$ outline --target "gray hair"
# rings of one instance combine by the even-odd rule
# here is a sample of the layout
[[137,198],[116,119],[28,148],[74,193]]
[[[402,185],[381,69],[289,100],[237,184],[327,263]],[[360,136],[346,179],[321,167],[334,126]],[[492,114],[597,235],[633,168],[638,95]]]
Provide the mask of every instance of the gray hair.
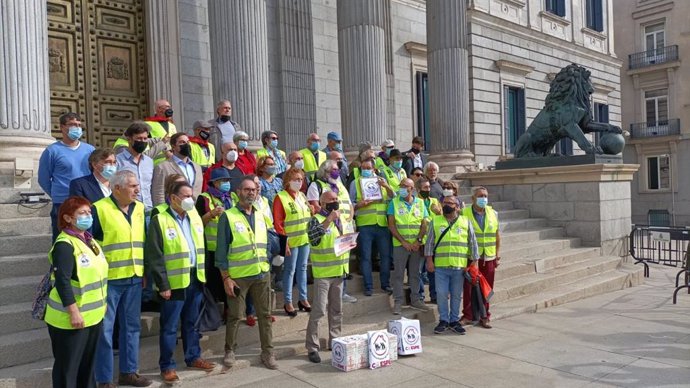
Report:
[[133,178],[138,181],[137,175],[133,172],[129,170],[119,170],[113,175],[109,181],[111,189],[117,186],[122,187],[126,187],[128,179]]
[[271,130],[265,130],[267,131],[263,131],[260,138],[263,145],[266,145],[267,143],[266,139],[269,138],[270,138],[271,135],[277,135],[279,134],[275,131]]
[[326,160],[320,165],[318,170],[316,173],[316,177],[325,181],[327,181],[330,176],[330,172],[333,167],[337,167],[337,162],[333,160]]
[[246,132],[242,131],[236,131],[233,136],[233,142],[237,143],[241,137],[245,137],[249,138],[249,136]]
[[472,190],[473,196],[476,196],[479,191],[483,190],[487,192],[488,195],[488,189],[486,187],[482,186],[475,186],[477,187],[473,187]]
[[429,168],[431,167],[435,167],[438,172],[439,168],[439,165],[432,161],[429,161],[424,167],[424,173],[427,174]]
[[226,99],[222,99],[224,100],[220,100],[216,105],[216,110],[220,108],[220,107],[226,103],[232,105],[230,101]]

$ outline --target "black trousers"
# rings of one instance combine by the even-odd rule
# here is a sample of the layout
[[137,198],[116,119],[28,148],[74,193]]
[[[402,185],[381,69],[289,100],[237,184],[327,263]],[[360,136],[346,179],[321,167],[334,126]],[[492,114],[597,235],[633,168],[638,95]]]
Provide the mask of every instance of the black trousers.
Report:
[[210,251],[206,251],[205,258],[205,265],[206,287],[210,290],[216,301],[221,301],[225,302],[227,297],[225,293],[222,277],[219,269],[215,265],[215,252]]
[[94,374],[96,346],[102,330],[102,321],[97,324],[83,329],[65,330],[48,325],[54,359],[52,374],[53,388],[95,388],[96,384],[95,373]]

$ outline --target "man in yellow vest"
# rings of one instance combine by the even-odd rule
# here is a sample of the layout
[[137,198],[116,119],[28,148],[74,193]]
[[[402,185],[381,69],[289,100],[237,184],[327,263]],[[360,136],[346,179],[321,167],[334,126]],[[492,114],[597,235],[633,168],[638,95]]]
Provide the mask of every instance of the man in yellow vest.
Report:
[[[424,254],[426,258],[426,268],[429,273],[435,273],[435,283],[440,321],[434,330],[434,334],[440,334],[448,330],[457,334],[465,334],[465,330],[460,323],[460,307],[463,291],[464,273],[469,263],[475,263],[479,257],[477,243],[471,222],[460,213],[461,209],[459,199],[455,196],[446,196],[443,200],[443,215],[435,215],[430,224],[424,249]],[[470,298],[467,293],[464,298]]]
[[310,180],[313,180],[315,174],[319,167],[327,158],[326,153],[320,150],[320,139],[319,135],[315,133],[311,133],[307,140],[307,147],[300,150],[304,160],[304,165],[303,169],[305,173]]
[[139,348],[142,288],[144,269],[145,205],[137,200],[140,188],[137,176],[130,170],[117,171],[110,181],[112,194],[94,203],[92,213],[94,221],[92,228],[93,236],[101,246],[108,263],[108,287],[107,302],[108,306],[103,323],[103,330],[96,349],[96,366],[95,371],[96,381],[100,384],[112,384],[113,374],[113,329],[116,318],[119,318],[119,385],[147,386],[151,384],[151,380],[137,373],[139,368],[138,360]]
[[[177,132],[175,125],[172,121],[173,111],[171,104],[166,100],[160,99],[155,102],[155,115],[145,118],[144,122],[150,126],[150,132],[148,140],[148,148],[144,151],[147,156],[151,157],[156,165],[172,155],[170,149],[169,140],[171,136]],[[119,138],[112,147],[118,152],[121,147],[128,147],[127,139]]]
[[189,138],[189,142],[191,149],[191,156],[192,161],[200,166],[204,173],[209,167],[215,163],[215,146],[207,140],[210,138],[210,130],[213,126],[207,121],[198,120],[193,124],[194,136]]
[[[500,244],[499,221],[497,213],[491,206],[488,206],[488,190],[484,187],[480,186],[473,189],[472,206],[463,208],[463,215],[471,221],[475,231],[479,248],[479,270],[492,288],[494,285],[495,269],[499,266],[500,260]],[[472,289],[470,284],[466,281],[464,291],[466,296],[463,306],[463,315],[462,320],[463,324],[478,321],[480,326],[487,329],[491,328],[490,321],[489,303],[485,302],[486,317],[474,317],[470,301],[470,293]]]
[[398,191],[401,181],[407,177],[406,173],[404,169],[402,169],[402,153],[397,149],[392,149],[389,154],[389,165],[383,165],[380,169],[383,173],[387,181],[391,187],[394,192]]
[[218,222],[217,241],[215,266],[220,270],[225,291],[228,296],[228,305],[224,365],[228,367],[234,366],[239,322],[246,303],[246,296],[251,295],[257,315],[261,347],[261,361],[269,370],[278,368],[273,352],[270,298],[270,266],[268,260],[268,229],[272,227],[272,222],[264,213],[255,209],[254,204],[259,195],[260,186],[255,183],[253,174],[243,178],[236,190],[238,201],[233,208],[224,211]]
[[320,209],[310,221],[308,232],[311,248],[312,269],[314,280],[314,293],[309,321],[306,333],[306,348],[308,352],[308,357],[311,362],[320,363],[319,321],[327,312],[329,332],[328,345],[335,338],[340,337],[342,322],[342,298],[344,278],[349,272],[349,250],[336,256],[335,247],[335,242],[338,237],[355,232],[351,220],[340,212],[338,195],[332,191],[324,191],[320,197]]
[[205,264],[204,227],[201,218],[195,209],[192,188],[186,181],[172,185],[167,201],[170,207],[152,217],[145,246],[146,268],[152,275],[162,300],[160,310],[160,350],[159,365],[163,381],[168,384],[174,384],[180,380],[175,371],[176,363],[173,356],[176,345],[178,323],[181,321],[181,333],[184,351],[184,359],[188,368],[210,371],[214,369],[215,364],[201,358],[200,334],[195,324],[198,319],[203,295],[203,283],[205,283]]

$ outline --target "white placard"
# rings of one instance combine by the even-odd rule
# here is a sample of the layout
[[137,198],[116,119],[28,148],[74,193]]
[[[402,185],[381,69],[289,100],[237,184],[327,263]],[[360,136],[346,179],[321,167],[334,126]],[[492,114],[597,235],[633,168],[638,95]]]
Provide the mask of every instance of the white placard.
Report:
[[357,246],[357,240],[358,232],[346,234],[336,238],[334,248],[336,256],[340,256],[345,253],[353,249]]

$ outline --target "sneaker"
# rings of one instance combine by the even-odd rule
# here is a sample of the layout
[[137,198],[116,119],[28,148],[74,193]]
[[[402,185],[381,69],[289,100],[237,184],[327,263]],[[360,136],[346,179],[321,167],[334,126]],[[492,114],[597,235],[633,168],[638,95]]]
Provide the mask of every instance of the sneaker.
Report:
[[175,370],[173,369],[168,369],[170,370],[162,371],[160,374],[164,382],[169,385],[173,385],[181,380],[179,378],[177,375]]
[[399,303],[395,303],[393,309],[393,314],[396,315],[401,315],[401,304]]
[[382,287],[382,290],[390,295],[393,293],[393,289],[389,286],[385,287]]
[[466,334],[466,331],[459,322],[454,322],[449,325],[449,330],[457,334],[463,335]]
[[270,353],[262,353],[260,357],[262,362],[266,367],[266,368],[274,370],[279,368],[275,358],[274,354]]
[[118,380],[118,384],[121,386],[129,386],[142,387],[146,387],[152,384],[152,381],[149,379],[136,373],[131,373],[127,374],[120,374]]
[[371,296],[373,295],[373,291],[371,290],[365,290],[364,293],[365,296]]
[[425,305],[423,301],[417,300],[411,302],[410,306],[415,309],[422,311],[429,311],[429,308]]
[[438,325],[434,328],[434,334],[441,334],[445,332],[448,328],[448,322],[444,321],[440,321]]
[[223,363],[226,367],[230,368],[233,367],[236,361],[234,351],[226,351],[223,359]]
[[199,358],[187,365],[189,369],[194,369],[201,370],[209,372],[213,370],[215,367],[215,363],[211,362],[208,361],[201,358]]
[[321,361],[321,359],[319,354],[317,351],[313,351],[308,353],[308,359],[313,363],[320,363]]
[[342,301],[346,303],[355,303],[358,301],[357,298],[354,297],[346,293],[344,293],[342,297]]

